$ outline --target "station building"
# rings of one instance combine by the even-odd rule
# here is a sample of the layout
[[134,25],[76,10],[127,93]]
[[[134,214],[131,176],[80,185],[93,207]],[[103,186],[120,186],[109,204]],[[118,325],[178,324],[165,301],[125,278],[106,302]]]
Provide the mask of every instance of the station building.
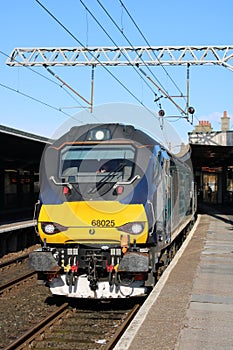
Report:
[[1,125],[0,128],[0,190],[0,223],[4,223],[4,221],[15,220],[25,218],[32,218],[35,203],[38,197],[39,187],[39,166],[41,157],[45,146],[48,141],[47,138],[36,135]]
[[195,180],[197,185],[198,197],[199,201],[211,202],[215,204],[233,205],[233,131],[230,130],[230,119],[228,116],[225,110],[221,119],[221,131],[213,131],[210,121],[201,121],[189,135],[189,143],[191,148],[192,154],[191,156],[193,165]]

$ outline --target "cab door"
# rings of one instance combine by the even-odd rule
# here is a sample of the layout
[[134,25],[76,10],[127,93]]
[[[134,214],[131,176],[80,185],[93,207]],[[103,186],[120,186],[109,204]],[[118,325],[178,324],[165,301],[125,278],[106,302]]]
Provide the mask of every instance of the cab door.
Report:
[[171,187],[170,164],[170,158],[166,151],[162,150],[159,157],[160,165],[160,175],[158,181],[157,190],[156,221],[156,230],[158,235],[159,241],[166,243],[170,240],[171,232]]
[[165,200],[164,215],[165,237],[166,242],[170,241],[171,233],[171,184],[170,165],[170,161],[169,156],[164,162],[164,196]]

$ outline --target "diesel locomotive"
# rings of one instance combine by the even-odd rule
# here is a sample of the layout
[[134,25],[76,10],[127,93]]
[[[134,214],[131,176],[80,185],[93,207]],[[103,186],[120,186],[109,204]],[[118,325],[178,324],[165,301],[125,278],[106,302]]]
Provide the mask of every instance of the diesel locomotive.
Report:
[[118,298],[142,296],[155,284],[162,267],[167,264],[174,253],[177,238],[195,218],[195,198],[192,168],[184,157],[175,156],[166,149],[149,134],[131,125],[119,123],[98,123],[75,126],[47,147],[44,153],[40,169],[40,197],[36,210],[38,234],[41,242],[41,248],[30,254],[31,265],[35,268],[38,274],[38,280],[50,287],[52,294],[80,298]]

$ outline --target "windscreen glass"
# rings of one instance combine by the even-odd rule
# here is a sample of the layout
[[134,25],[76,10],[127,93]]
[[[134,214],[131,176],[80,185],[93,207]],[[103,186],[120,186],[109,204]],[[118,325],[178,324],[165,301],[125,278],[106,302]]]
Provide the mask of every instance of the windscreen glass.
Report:
[[106,176],[106,181],[127,181],[132,175],[135,157],[135,148],[131,145],[121,145],[77,145],[67,146],[61,151],[60,174],[60,178],[68,178],[68,182],[96,182],[96,177]]

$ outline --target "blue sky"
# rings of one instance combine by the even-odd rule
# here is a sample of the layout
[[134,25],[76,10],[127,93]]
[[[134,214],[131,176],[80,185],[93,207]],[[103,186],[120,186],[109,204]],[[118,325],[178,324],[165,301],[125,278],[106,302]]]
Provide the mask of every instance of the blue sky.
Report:
[[[1,110],[0,115],[0,124],[27,131],[44,136],[50,136],[67,120],[68,116],[58,111],[59,107],[67,114],[71,116],[82,110],[76,106],[84,105],[82,101],[75,96],[71,97],[64,89],[45,78],[53,79],[44,68],[33,68],[33,70],[43,75],[43,77],[24,67],[9,67],[5,65],[7,55],[16,47],[70,47],[80,46],[65,30],[49,16],[35,0],[14,1],[2,1],[0,15],[1,40],[0,45],[0,83],[54,107],[53,109],[1,86],[0,91]],[[233,45],[232,30],[232,22],[233,2],[229,0],[223,0],[219,3],[211,0],[179,1],[169,0],[165,1],[149,0],[123,0],[124,4],[151,46],[194,45]],[[220,118],[226,109],[231,119],[231,127],[233,123],[233,73],[225,68],[216,66],[190,66],[190,103],[196,109],[193,127],[184,120],[171,119],[171,124],[176,131],[185,136],[201,120],[209,120],[215,130],[220,130]],[[79,0],[41,0],[42,4],[82,43],[87,46],[115,46],[84,8]],[[140,104],[101,67],[96,67],[95,75],[94,106],[112,102]],[[156,113],[158,108],[154,101],[154,95],[135,71],[130,67],[112,67],[111,72],[145,105]],[[134,46],[148,46],[145,42],[120,4],[119,0],[100,0]],[[90,99],[90,81],[91,71],[90,67],[53,67],[52,70],[86,98]],[[96,0],[82,0],[119,46],[129,46],[125,39],[112,23],[103,11]],[[186,67],[166,67],[166,71],[176,83],[182,92],[186,94]],[[171,95],[177,93],[161,67],[152,67],[153,72]],[[161,104],[167,115],[179,114],[171,103],[162,97]],[[180,103],[179,99],[175,101]]]

